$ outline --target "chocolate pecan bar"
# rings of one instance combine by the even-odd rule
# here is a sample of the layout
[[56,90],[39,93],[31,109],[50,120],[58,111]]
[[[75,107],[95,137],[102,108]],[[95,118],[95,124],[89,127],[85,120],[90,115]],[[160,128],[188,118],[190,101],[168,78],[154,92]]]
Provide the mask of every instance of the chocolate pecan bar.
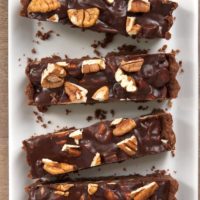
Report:
[[86,0],[88,1],[70,0],[65,1],[57,0],[21,0],[23,7],[21,15],[26,17],[45,21],[58,22],[72,25],[84,29],[89,29],[100,32],[106,32],[114,34],[119,33],[123,35],[140,38],[164,38],[169,39],[171,35],[170,35],[169,31],[173,24],[173,18],[172,13],[177,7],[177,3],[167,0]]
[[80,180],[70,181],[58,183],[36,183],[32,185],[27,188],[27,192],[29,196],[28,200],[151,200],[176,200],[175,196],[178,189],[178,182],[169,175],[155,174],[144,176],[137,175],[127,177],[111,178],[107,178],[88,180]]
[[63,104],[86,103],[108,102],[119,101],[143,101],[162,100],[176,98],[179,90],[179,86],[176,80],[176,76],[179,66],[173,54],[160,54],[122,55],[115,55],[109,54],[104,58],[91,58],[87,57],[79,59],[62,59],[59,57],[45,58],[40,61],[35,61],[28,64],[26,71],[29,82],[26,91],[30,105],[36,105],[40,111],[45,111],[49,105]]
[[48,178],[56,177],[58,178],[70,172],[86,168],[98,166],[105,164],[118,162],[126,160],[130,158],[135,158],[159,153],[167,151],[174,150],[176,141],[174,133],[172,129],[172,116],[168,113],[161,111],[155,111],[149,115],[144,116],[132,119],[130,118],[122,118],[111,121],[103,121],[82,129],[77,129],[73,128],[69,129],[64,129],[55,133],[46,135],[34,136],[29,139],[24,141],[23,144],[25,150],[27,154],[27,161],[31,168],[30,176],[33,178],[39,178],[43,177]]

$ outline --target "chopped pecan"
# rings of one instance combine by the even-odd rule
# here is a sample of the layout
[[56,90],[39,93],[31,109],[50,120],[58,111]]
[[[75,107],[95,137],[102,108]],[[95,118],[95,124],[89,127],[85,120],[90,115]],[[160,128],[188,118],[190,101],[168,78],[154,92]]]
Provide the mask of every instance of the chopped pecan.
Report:
[[115,126],[120,123],[123,119],[124,118],[116,118],[118,119],[114,119],[111,123],[111,126]]
[[69,192],[58,191],[54,191],[54,194],[67,197],[68,195],[69,197]]
[[92,26],[95,25],[95,24],[99,17],[100,11],[98,8],[90,8],[86,9],[70,9],[67,11],[68,15],[69,18],[72,23],[73,24],[79,27],[82,27],[87,28]]
[[54,23],[59,22],[59,18],[58,14],[55,14],[48,18],[48,21],[52,22],[56,22]]
[[144,59],[142,58],[138,58],[136,59],[135,59],[127,61],[122,60],[121,63],[120,68],[127,72],[136,72],[140,71],[142,66],[144,62]]
[[52,188],[57,190],[58,191],[66,192],[67,191],[71,188],[74,187],[74,184],[62,183],[61,183],[51,186]]
[[131,198],[135,200],[146,200],[150,198],[156,191],[159,187],[157,183],[155,182],[151,182],[153,183],[150,183],[133,191],[131,193]]
[[86,96],[88,92],[86,89],[73,83],[69,82],[65,82],[65,91],[67,95],[68,95],[71,102],[74,103],[82,103],[87,101],[87,96]]
[[128,11],[130,12],[137,13],[141,13],[139,12],[143,13],[146,13],[150,11],[150,4],[149,0],[129,0],[128,5]]
[[79,140],[83,138],[82,137],[83,131],[78,129],[78,130],[71,132],[69,135],[70,138],[73,138],[76,144],[79,144]]
[[123,120],[118,124],[116,126],[114,130],[113,129],[113,134],[116,136],[121,136],[129,132],[136,127],[136,124],[134,120],[132,119],[125,119]]
[[91,163],[91,167],[97,166],[101,164],[101,157],[99,153],[96,153],[96,154],[93,159]]
[[103,59],[92,59],[90,60],[84,60],[82,63],[82,73],[84,74],[96,72],[103,70],[106,68],[105,64],[105,60]]
[[109,88],[106,86],[104,86],[100,88],[93,94],[92,99],[102,102],[103,101],[105,101],[109,99]]
[[89,185],[88,183],[88,194],[91,195],[95,194],[97,192],[98,188],[98,184],[94,184],[90,183]]
[[131,36],[136,35],[139,33],[142,27],[141,25],[137,24],[135,24],[136,18],[134,17],[127,17],[126,24],[126,32],[129,33],[127,34]]
[[73,157],[79,157],[81,155],[81,151],[77,150],[81,147],[77,145],[75,145],[66,144],[62,147],[62,151],[66,151],[67,153]]
[[31,0],[30,4],[28,6],[28,10],[29,14],[31,12],[37,12],[46,13],[57,9],[61,7],[61,5],[59,1],[57,0]]
[[130,76],[125,75],[123,71],[119,68],[118,69],[115,74],[115,80],[120,83],[121,87],[125,88],[127,92],[135,92],[137,89],[136,84],[134,79]]
[[137,150],[137,140],[135,136],[133,136],[131,137],[126,139],[118,143],[117,142],[117,146],[127,154],[130,156],[132,156],[136,154]]
[[66,76],[66,72],[64,68],[55,64],[48,64],[47,68],[43,71],[41,79],[41,84],[43,88],[54,88],[61,87],[64,83],[64,77]]
[[60,163],[47,159],[42,159],[42,161],[44,164],[43,169],[49,173],[53,175],[63,174],[66,173],[71,172],[77,169],[76,168],[74,165],[73,165],[66,163]]

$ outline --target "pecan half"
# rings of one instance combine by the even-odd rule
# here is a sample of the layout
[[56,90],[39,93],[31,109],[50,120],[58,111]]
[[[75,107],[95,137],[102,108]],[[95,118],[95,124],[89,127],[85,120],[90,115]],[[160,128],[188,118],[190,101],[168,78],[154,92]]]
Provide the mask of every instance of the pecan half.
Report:
[[102,102],[103,101],[105,101],[109,99],[109,88],[106,86],[104,86],[100,88],[93,94],[92,99]]
[[49,173],[53,175],[57,175],[66,173],[71,172],[76,170],[76,167],[73,165],[66,163],[60,163],[53,161],[49,159],[42,159],[42,161],[44,164],[43,169]]
[[73,138],[76,144],[79,144],[79,140],[83,138],[82,137],[83,131],[78,129],[78,130],[71,132],[69,135],[70,138]]
[[88,194],[91,195],[95,194],[97,192],[98,188],[98,184],[94,184],[90,183],[89,185],[88,183]]
[[144,59],[142,58],[138,58],[136,59],[135,59],[127,61],[122,60],[120,64],[120,68],[127,72],[136,72],[140,71],[143,64],[144,63]]
[[89,60],[84,60],[82,63],[82,73],[84,74],[97,72],[105,69],[106,68],[105,61],[104,59],[93,59]]
[[120,136],[124,135],[129,132],[136,127],[136,124],[134,120],[132,119],[125,119],[123,120],[119,123],[118,123],[113,131],[113,134],[116,136]]
[[29,13],[32,12],[38,12],[45,13],[56,10],[57,9],[61,7],[61,5],[59,1],[57,0],[31,0],[30,4],[29,4],[27,9]]
[[121,87],[125,88],[127,92],[135,92],[137,89],[136,84],[134,79],[130,76],[125,75],[123,71],[119,68],[118,69],[115,74],[115,80],[120,83]]
[[67,153],[73,157],[79,157],[81,155],[81,151],[77,150],[81,147],[77,145],[75,145],[66,144],[62,147],[62,151],[66,151]]
[[92,167],[97,166],[101,164],[101,157],[99,153],[96,153],[96,154],[93,159],[90,166]]
[[149,0],[129,0],[128,5],[128,11],[130,12],[137,13],[141,13],[139,12],[143,13],[146,13],[150,11],[150,4]]
[[132,156],[136,154],[137,150],[137,140],[135,136],[133,136],[131,137],[126,139],[118,143],[117,144],[118,147],[123,151],[130,156]]
[[96,20],[97,21],[99,17],[100,11],[98,8],[90,8],[86,9],[69,9],[67,12],[69,18],[72,24],[77,25],[75,26],[87,28],[92,26],[96,24]]
[[127,17],[126,22],[126,32],[129,33],[127,34],[131,36],[136,35],[139,33],[142,27],[141,25],[137,24],[135,24],[136,18],[134,17]]
[[69,82],[65,82],[65,91],[67,95],[68,95],[71,102],[74,103],[82,103],[87,101],[87,96],[86,96],[88,92],[89,91],[84,88],[73,83]]
[[54,23],[59,22],[59,18],[58,14],[55,14],[48,18],[48,21],[52,22],[56,22]]
[[44,88],[54,88],[61,87],[64,83],[64,77],[66,76],[66,72],[64,68],[55,64],[48,64],[47,68],[43,71],[41,79],[41,86]]
[[156,191],[159,187],[159,185],[155,182],[151,182],[153,183],[150,183],[142,187],[138,188],[138,189],[131,192],[131,198],[135,200],[146,200],[150,198]]

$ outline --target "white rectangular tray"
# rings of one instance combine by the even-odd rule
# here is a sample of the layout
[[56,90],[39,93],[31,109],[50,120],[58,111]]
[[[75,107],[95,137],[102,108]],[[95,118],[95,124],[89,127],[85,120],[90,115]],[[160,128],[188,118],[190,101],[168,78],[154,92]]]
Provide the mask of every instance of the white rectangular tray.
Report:
[[[22,140],[27,139],[35,133],[45,133],[58,129],[57,125],[61,127],[68,126],[82,127],[93,123],[96,121],[87,122],[85,118],[89,115],[94,115],[95,108],[109,109],[114,109],[116,113],[115,117],[131,117],[150,112],[153,107],[166,107],[166,104],[151,103],[149,109],[142,112],[136,109],[141,104],[129,103],[118,103],[88,106],[81,105],[52,107],[44,116],[45,121],[51,120],[53,122],[47,129],[41,128],[40,124],[37,124],[33,112],[34,108],[28,106],[24,92],[26,80],[24,71],[27,57],[35,57],[39,58],[52,55],[54,53],[58,53],[63,57],[65,53],[71,57],[80,57],[84,55],[94,55],[93,50],[90,46],[94,40],[101,40],[105,35],[89,31],[83,32],[62,25],[49,23],[42,23],[46,30],[53,30],[61,35],[58,37],[54,34],[50,40],[46,41],[40,41],[39,45],[32,42],[38,29],[39,29],[36,21],[23,18],[19,16],[20,7],[19,0],[10,0],[9,3],[9,178],[9,184],[10,200],[18,200],[27,199],[24,189],[24,187],[32,181],[27,176],[29,169],[26,163],[25,154],[22,150]],[[153,165],[158,169],[167,169],[179,181],[180,187],[177,196],[179,200],[198,200],[198,1],[180,0],[179,7],[175,13],[176,19],[175,23],[172,29],[172,38],[170,41],[160,40],[137,44],[133,39],[120,36],[116,37],[113,44],[104,50],[104,54],[115,49],[123,43],[132,44],[136,44],[144,48],[151,48],[151,52],[156,52],[164,44],[168,44],[168,50],[175,49],[180,49],[181,53],[178,55],[178,59],[183,61],[184,73],[178,75],[181,87],[181,91],[178,98],[173,101],[173,105],[170,111],[173,115],[174,119],[174,129],[177,137],[176,156],[174,157],[169,153],[132,160],[119,164],[109,165],[102,167],[100,172],[96,169],[86,170],[81,173],[84,176],[103,176],[115,174],[120,175],[126,175],[132,173],[139,173],[143,174],[150,173]],[[68,116],[64,113],[66,108],[73,110]],[[36,48],[37,54],[33,55],[30,50]],[[112,118],[109,113],[108,118]],[[127,168],[126,172],[123,168]]]

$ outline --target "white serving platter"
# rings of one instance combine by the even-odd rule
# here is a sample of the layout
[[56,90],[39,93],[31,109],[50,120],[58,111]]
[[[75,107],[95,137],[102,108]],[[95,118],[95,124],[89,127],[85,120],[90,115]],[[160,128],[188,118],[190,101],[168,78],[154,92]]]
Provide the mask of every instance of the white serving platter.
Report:
[[[100,108],[106,110],[115,109],[115,117],[133,117],[148,113],[155,107],[161,107],[166,108],[166,103],[162,104],[157,103],[143,104],[149,106],[149,110],[140,111],[136,108],[142,104],[130,103],[120,103],[89,105],[88,106],[80,105],[63,106],[51,107],[48,112],[43,115],[45,122],[51,119],[52,123],[47,129],[42,128],[40,124],[36,123],[36,118],[33,113],[34,108],[28,106],[24,92],[26,81],[24,70],[26,65],[27,57],[39,58],[51,55],[58,52],[62,57],[66,54],[72,57],[80,57],[87,54],[93,56],[93,48],[90,47],[94,40],[103,40],[104,34],[95,33],[90,31],[82,32],[76,29],[72,29],[68,26],[50,23],[41,23],[46,31],[53,30],[61,35],[58,38],[55,34],[47,41],[40,41],[39,45],[33,42],[37,30],[41,29],[38,25],[37,21],[32,21],[19,16],[20,6],[19,0],[10,0],[9,3],[9,196],[10,200],[17,200],[28,199],[23,188],[32,182],[27,176],[29,169],[26,163],[25,154],[22,150],[22,140],[26,139],[36,133],[44,134],[53,131],[59,127],[69,126],[84,127],[96,121],[87,122],[86,117],[94,114],[95,108]],[[80,174],[85,177],[90,176],[124,175],[136,173],[146,174],[151,172],[152,165],[157,169],[163,169],[168,170],[179,181],[180,185],[177,195],[177,199],[182,200],[198,200],[198,1],[180,0],[179,7],[175,13],[176,19],[175,24],[172,29],[172,38],[170,41],[162,40],[154,40],[146,44],[145,42],[138,43],[132,39],[121,36],[116,37],[113,44],[104,49],[103,53],[111,51],[124,43],[129,44],[135,44],[139,47],[146,48],[151,48],[151,52],[155,52],[166,43],[168,46],[168,50],[175,49],[180,49],[181,51],[177,58],[183,61],[183,66],[184,72],[178,75],[181,87],[181,91],[178,98],[173,101],[173,106],[169,111],[173,114],[174,122],[174,128],[177,138],[176,152],[175,157],[168,153],[128,161],[118,164],[103,166],[100,171],[98,169],[84,170]],[[69,115],[64,114],[66,108],[72,111]],[[32,48],[36,48],[37,54],[30,53]],[[106,118],[111,119],[112,117],[109,113]]]

